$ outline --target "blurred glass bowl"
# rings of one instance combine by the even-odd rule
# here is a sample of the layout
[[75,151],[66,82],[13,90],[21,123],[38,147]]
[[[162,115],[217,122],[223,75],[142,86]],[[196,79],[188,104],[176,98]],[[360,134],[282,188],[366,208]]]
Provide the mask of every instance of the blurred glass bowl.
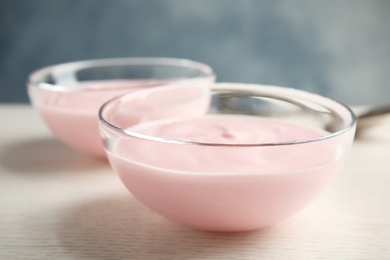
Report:
[[146,88],[168,85],[174,82],[185,82],[196,85],[207,85],[215,80],[214,73],[208,65],[189,60],[168,58],[116,58],[112,59],[91,60],[67,63],[43,68],[31,74],[28,85],[28,93],[32,104],[55,135],[69,146],[75,149],[97,157],[105,157],[104,149],[98,132],[98,111],[101,105],[108,100],[123,93],[135,91]]

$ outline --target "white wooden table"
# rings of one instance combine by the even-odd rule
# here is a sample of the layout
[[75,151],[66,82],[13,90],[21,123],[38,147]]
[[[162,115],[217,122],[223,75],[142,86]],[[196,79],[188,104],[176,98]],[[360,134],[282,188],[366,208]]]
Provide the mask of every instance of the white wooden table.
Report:
[[346,166],[323,196],[302,212],[272,228],[248,233],[224,234],[209,233],[192,230],[161,218],[141,205],[127,192],[106,162],[87,157],[67,148],[53,137],[35,112],[27,105],[0,105],[0,260],[23,259],[36,260],[51,259],[250,259],[367,259],[371,260],[390,259],[390,119],[366,132],[362,139],[355,142]]

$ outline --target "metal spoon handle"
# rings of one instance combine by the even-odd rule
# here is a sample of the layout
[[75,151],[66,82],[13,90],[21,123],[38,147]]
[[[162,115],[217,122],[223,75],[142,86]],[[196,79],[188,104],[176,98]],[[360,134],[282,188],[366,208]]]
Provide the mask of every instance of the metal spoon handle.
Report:
[[357,127],[356,132],[357,136],[362,132],[367,129],[379,123],[386,118],[387,115],[390,114],[390,105],[386,105],[382,106],[376,106],[368,109],[361,112],[356,113],[357,115]]
[[359,120],[362,120],[366,118],[371,118],[384,115],[390,113],[390,105],[383,105],[385,106],[381,106],[373,107],[361,113],[357,113],[359,114],[357,116]]

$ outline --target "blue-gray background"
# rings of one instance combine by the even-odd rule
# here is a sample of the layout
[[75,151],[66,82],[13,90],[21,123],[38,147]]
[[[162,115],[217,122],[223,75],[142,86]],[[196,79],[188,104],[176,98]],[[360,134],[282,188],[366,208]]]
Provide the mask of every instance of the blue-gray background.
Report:
[[0,102],[28,102],[24,84],[30,72],[43,66],[70,61],[97,58],[133,56],[157,56],[190,58],[207,63],[215,69],[219,81],[252,82],[288,86],[307,90],[329,96],[350,104],[376,104],[390,102],[390,0],[195,0],[0,0]]

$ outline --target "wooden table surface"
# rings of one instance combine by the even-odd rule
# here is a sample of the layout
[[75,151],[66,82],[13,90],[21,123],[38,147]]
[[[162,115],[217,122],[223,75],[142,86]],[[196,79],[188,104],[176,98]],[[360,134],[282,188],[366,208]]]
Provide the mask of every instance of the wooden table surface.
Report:
[[334,260],[353,259],[390,260],[390,119],[368,130],[354,144],[347,164],[334,181],[328,191],[304,211],[273,227],[253,232],[229,234],[211,233],[196,231],[168,221],[139,204],[127,191],[105,161],[99,161],[71,150],[63,145],[52,136],[37,114],[28,105],[0,105],[0,227],[0,260],[22,259],[36,260],[51,259],[258,259],[330,259]]

